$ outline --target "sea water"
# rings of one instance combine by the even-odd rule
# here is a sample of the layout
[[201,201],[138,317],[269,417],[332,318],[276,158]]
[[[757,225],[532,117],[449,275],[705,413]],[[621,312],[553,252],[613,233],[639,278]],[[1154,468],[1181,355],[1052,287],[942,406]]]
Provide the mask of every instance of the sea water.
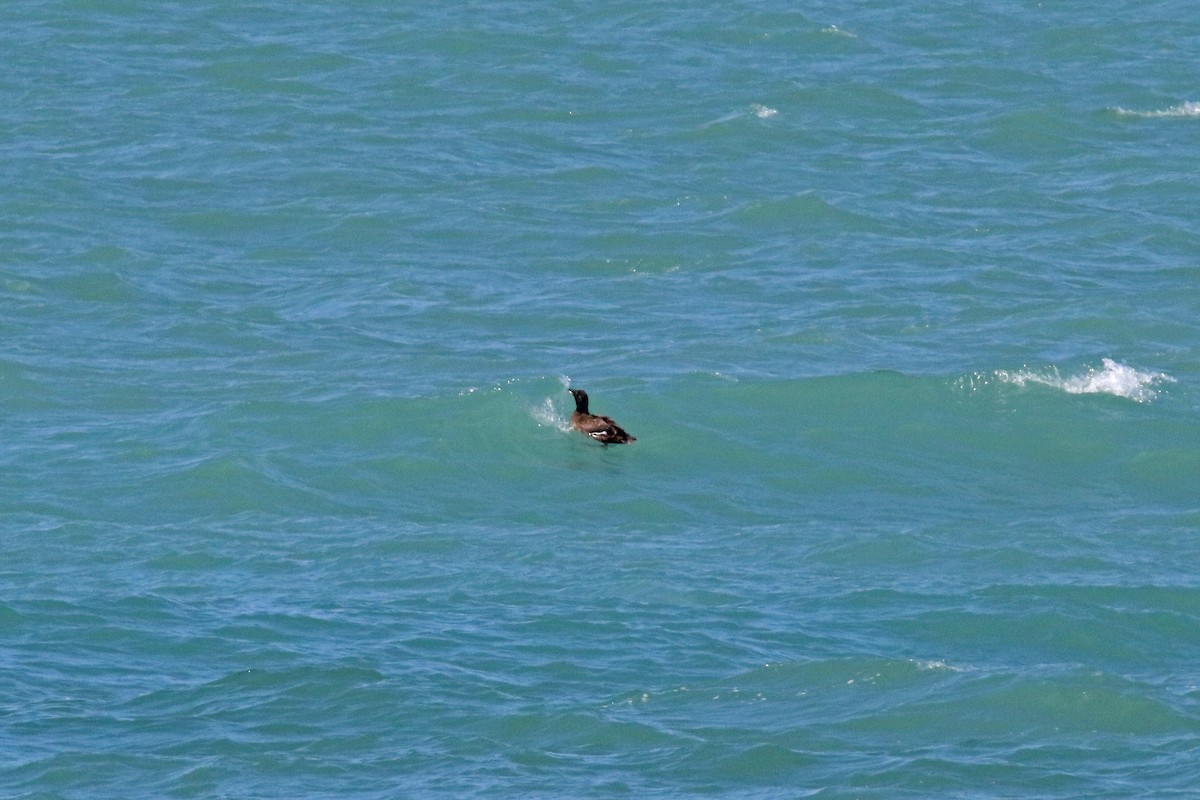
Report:
[[[17,798],[300,797],[1168,798],[1200,796],[1200,96],[1200,19],[1190,3],[605,3],[142,3],[13,1],[0,11],[0,796]],[[639,439],[605,448],[569,430],[570,385]]]

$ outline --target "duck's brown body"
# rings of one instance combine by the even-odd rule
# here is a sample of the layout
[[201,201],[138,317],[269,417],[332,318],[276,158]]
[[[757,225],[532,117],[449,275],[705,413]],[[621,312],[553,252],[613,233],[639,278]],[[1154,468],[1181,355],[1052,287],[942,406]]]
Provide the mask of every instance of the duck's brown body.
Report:
[[604,444],[620,444],[633,442],[637,439],[630,435],[620,427],[609,417],[591,414],[588,407],[588,396],[585,391],[576,389],[568,389],[576,401],[576,408],[571,417],[570,423],[573,428]]

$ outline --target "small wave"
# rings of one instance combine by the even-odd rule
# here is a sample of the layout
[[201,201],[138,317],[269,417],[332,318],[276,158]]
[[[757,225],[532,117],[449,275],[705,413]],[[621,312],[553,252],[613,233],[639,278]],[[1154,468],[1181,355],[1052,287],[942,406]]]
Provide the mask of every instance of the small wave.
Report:
[[1018,386],[1033,384],[1046,386],[1064,391],[1070,394],[1108,394],[1142,403],[1150,402],[1157,398],[1159,391],[1157,387],[1164,382],[1174,382],[1174,379],[1164,373],[1142,371],[1105,357],[1101,369],[1090,368],[1084,373],[1064,377],[1056,367],[1041,371],[1031,370],[1008,371],[999,370],[992,374],[999,381]]
[[1189,101],[1163,110],[1147,111],[1130,110],[1119,107],[1115,108],[1115,112],[1120,115],[1147,118],[1186,117],[1200,117],[1200,102]]
[[851,32],[842,29],[835,25],[831,25],[820,30],[824,34],[846,37],[849,38],[857,38],[857,35]]
[[[700,129],[704,130],[714,126],[722,125],[740,119],[744,119],[747,114],[747,109],[743,109],[725,115],[719,118],[712,120],[701,125]],[[768,119],[778,115],[778,110],[759,103],[752,103],[748,109],[749,113],[754,115],[757,119]]]
[[571,386],[571,378],[565,374],[532,378],[509,378],[486,388],[479,386],[468,386],[458,391],[458,397],[474,397],[486,403],[499,402],[508,412],[523,411],[541,427],[553,428],[561,432],[571,431],[568,417],[559,409],[559,405],[570,405],[566,390]]

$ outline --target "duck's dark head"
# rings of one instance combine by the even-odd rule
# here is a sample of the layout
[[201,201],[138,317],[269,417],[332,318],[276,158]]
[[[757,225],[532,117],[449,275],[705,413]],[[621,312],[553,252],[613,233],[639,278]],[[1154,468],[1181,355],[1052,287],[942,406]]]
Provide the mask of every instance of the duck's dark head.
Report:
[[574,398],[576,403],[576,410],[582,413],[588,413],[588,395],[584,390],[578,389],[568,389]]

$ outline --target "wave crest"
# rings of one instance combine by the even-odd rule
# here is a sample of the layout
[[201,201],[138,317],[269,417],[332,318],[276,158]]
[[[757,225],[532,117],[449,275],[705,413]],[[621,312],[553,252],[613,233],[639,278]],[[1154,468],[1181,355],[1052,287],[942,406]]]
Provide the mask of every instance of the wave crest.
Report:
[[1121,115],[1148,118],[1179,117],[1200,117],[1200,102],[1189,101],[1163,110],[1147,111],[1139,111],[1126,109],[1119,107],[1114,109],[1116,113]]
[[1080,374],[1064,376],[1054,367],[1041,371],[1027,369],[1016,371],[998,370],[993,373],[996,380],[1013,385],[1024,386],[1031,384],[1042,385],[1072,394],[1108,394],[1141,403],[1152,402],[1159,394],[1158,385],[1175,380],[1166,374],[1139,370],[1104,357],[1101,369],[1091,368]]

